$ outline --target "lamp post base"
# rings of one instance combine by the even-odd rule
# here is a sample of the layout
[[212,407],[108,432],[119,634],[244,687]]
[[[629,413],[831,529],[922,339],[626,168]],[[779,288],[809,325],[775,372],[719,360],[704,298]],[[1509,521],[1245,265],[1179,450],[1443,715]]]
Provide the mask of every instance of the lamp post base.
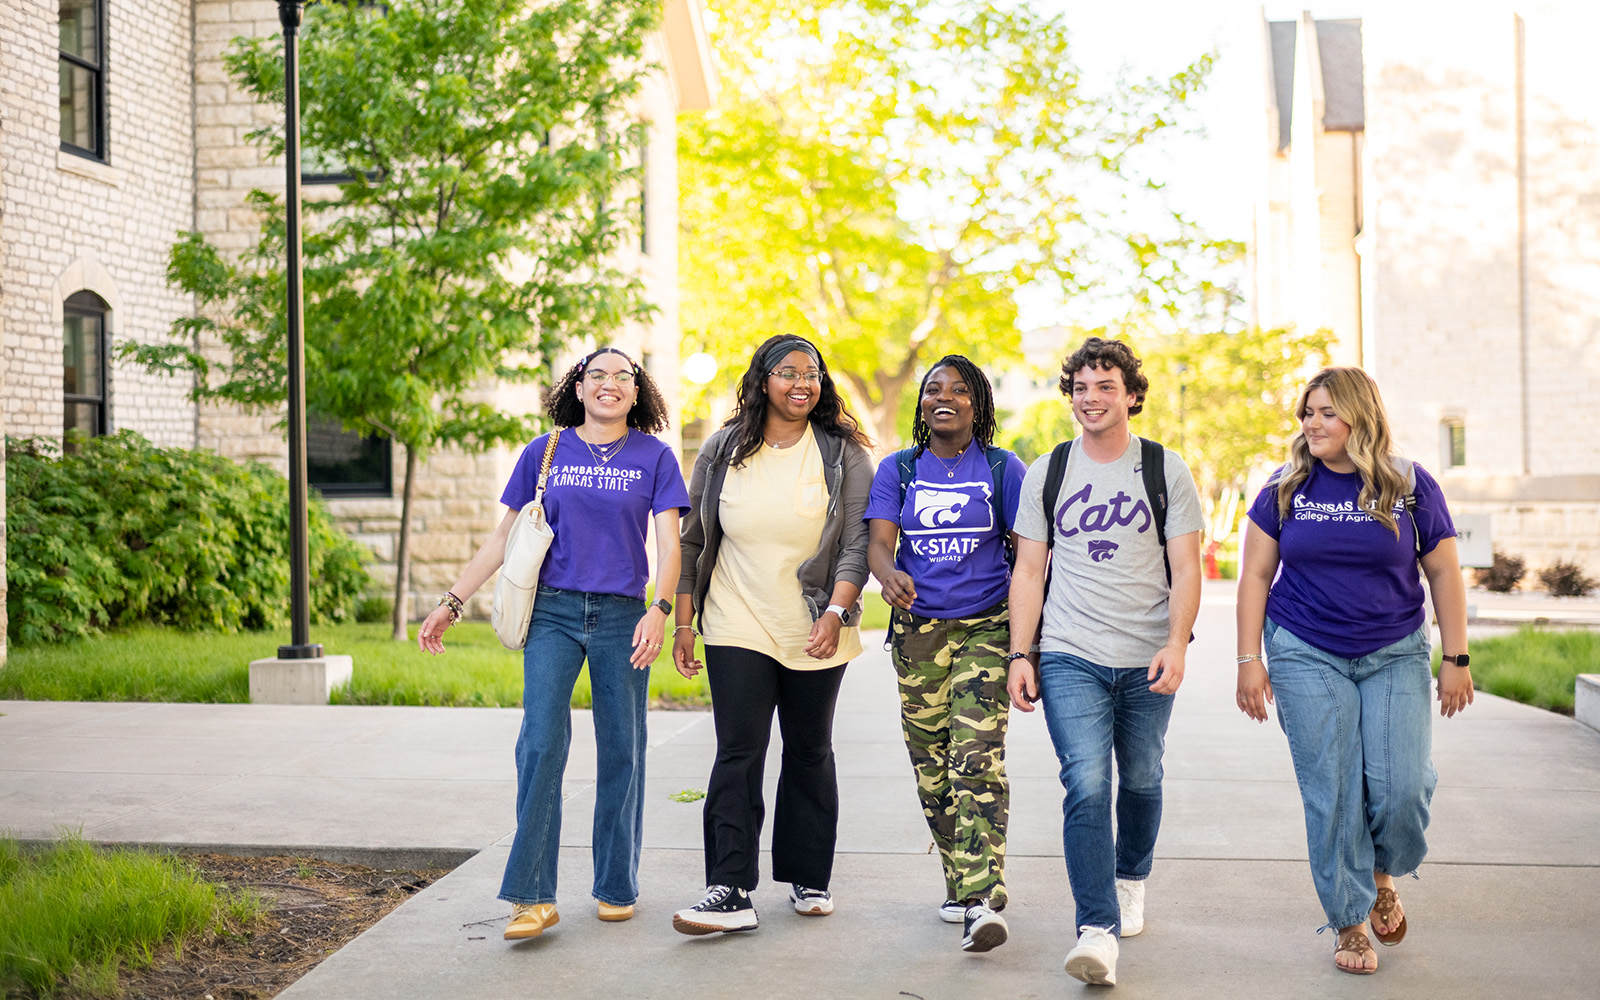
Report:
[[251,703],[327,705],[333,690],[350,682],[353,672],[353,658],[347,654],[311,658],[271,658],[252,661],[249,665],[249,690]]

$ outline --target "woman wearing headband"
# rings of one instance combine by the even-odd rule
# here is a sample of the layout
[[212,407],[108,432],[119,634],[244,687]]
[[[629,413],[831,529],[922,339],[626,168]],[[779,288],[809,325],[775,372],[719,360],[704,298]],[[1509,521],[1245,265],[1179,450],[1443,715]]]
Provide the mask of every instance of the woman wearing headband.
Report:
[[[775,711],[784,743],[771,842],[774,880],[791,884],[790,901],[799,914],[818,916],[832,913],[831,877],[838,813],[838,793],[831,742],[833,713],[846,663],[860,652],[858,596],[867,576],[867,528],[863,519],[872,475],[867,439],[843,405],[817,348],[800,337],[773,337],[761,345],[743,377],[734,414],[702,447],[690,478],[691,511],[684,524],[673,660],[685,677],[707,669],[718,746],[703,811],[707,892],[700,902],[673,915],[675,929],[690,935],[755,929],[758,918],[749,894],[758,884],[764,762]],[[705,663],[695,657],[695,615],[704,639]]]
[[[634,914],[641,846],[649,668],[661,648],[672,605],[664,598],[646,607],[647,528],[652,518],[657,535],[657,597],[675,592],[679,573],[679,518],[689,505],[679,465],[669,446],[652,436],[667,427],[666,404],[647,372],[619,350],[604,347],[580,360],[546,394],[546,411],[559,432],[542,505],[555,537],[543,563],[524,652],[524,717],[517,744],[517,823],[499,897],[514,904],[505,939],[533,938],[558,922],[555,901],[563,776],[571,735],[570,700],[578,673],[587,658],[592,691],[598,774],[593,829],[594,896],[601,921],[624,921]],[[461,616],[462,604],[501,566],[507,537],[519,511],[533,499],[550,434],[526,446],[502,495],[506,516],[419,630],[419,646],[432,654],[443,653],[442,633]]]

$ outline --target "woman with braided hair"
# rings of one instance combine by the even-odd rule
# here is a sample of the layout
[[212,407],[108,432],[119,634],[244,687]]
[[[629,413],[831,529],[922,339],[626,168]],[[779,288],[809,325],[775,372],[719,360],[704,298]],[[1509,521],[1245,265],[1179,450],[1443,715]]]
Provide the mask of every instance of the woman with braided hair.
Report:
[[866,514],[869,526],[868,563],[892,609],[890,642],[901,694],[903,732],[917,778],[919,799],[943,863],[946,893],[939,915],[949,923],[964,923],[963,951],[985,952],[1005,942],[1009,930],[999,912],[1006,903],[1003,869],[1008,801],[1003,749],[1009,702],[1007,691],[1009,537],[1027,467],[1013,453],[992,446],[996,425],[992,388],[986,376],[966,357],[951,354],[934,363],[922,379],[913,428],[914,446],[883,459],[874,478]]

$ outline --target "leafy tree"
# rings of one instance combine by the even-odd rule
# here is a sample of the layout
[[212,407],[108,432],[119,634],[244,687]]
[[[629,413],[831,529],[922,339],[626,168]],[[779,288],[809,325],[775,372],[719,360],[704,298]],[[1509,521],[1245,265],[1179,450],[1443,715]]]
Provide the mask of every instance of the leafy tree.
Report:
[[1135,169],[1134,151],[1174,126],[1211,64],[1206,56],[1167,79],[1122,83],[1106,94],[1092,93],[1078,75],[1066,19],[1026,5],[906,0],[728,0],[718,3],[715,35],[724,87],[722,106],[682,127],[679,152],[684,227],[681,254],[686,349],[708,349],[724,360],[724,375],[704,391],[724,394],[757,341],[781,331],[822,340],[854,403],[879,441],[893,441],[903,396],[928,360],[955,349],[986,361],[1017,355],[1016,296],[1022,289],[1046,289],[1061,299],[1103,294],[1162,309],[1196,285],[1179,263],[1204,242],[1182,217],[1146,212],[1147,226],[1123,208],[1129,195],[1150,184]]
[[[407,449],[393,621],[395,638],[404,640],[413,487],[418,464],[439,447],[456,446],[472,452],[531,438],[535,419],[500,412],[481,398],[487,383],[541,380],[555,349],[576,336],[599,334],[644,311],[638,283],[607,263],[629,227],[626,188],[635,133],[629,103],[646,72],[642,40],[658,15],[654,0],[410,0],[386,5],[320,5],[308,9],[301,48],[304,145],[351,176],[334,198],[308,200],[304,282],[308,406],[353,431],[384,434]],[[264,218],[260,242],[237,260],[228,260],[199,233],[187,233],[172,249],[168,277],[198,300],[200,314],[173,324],[174,342],[123,350],[152,370],[197,372],[195,398],[259,409],[279,406],[286,394],[284,209],[278,197],[256,190],[249,200]],[[225,60],[235,82],[264,103],[283,102],[281,39],[237,39]],[[251,136],[282,157],[282,129],[273,127]],[[227,354],[219,361],[202,346],[219,342]]]

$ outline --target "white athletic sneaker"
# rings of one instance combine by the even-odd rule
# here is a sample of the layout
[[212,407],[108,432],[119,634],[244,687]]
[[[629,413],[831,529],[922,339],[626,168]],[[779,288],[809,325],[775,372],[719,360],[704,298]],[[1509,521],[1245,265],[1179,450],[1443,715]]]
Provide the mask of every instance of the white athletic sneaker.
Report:
[[1140,934],[1144,928],[1144,881],[1116,879],[1116,888],[1120,911],[1120,936],[1127,937]]
[[1115,967],[1119,952],[1118,941],[1109,928],[1099,928],[1086,925],[1080,928],[1080,936],[1076,945],[1066,956],[1064,968],[1067,974],[1085,983],[1111,986],[1115,984]]

